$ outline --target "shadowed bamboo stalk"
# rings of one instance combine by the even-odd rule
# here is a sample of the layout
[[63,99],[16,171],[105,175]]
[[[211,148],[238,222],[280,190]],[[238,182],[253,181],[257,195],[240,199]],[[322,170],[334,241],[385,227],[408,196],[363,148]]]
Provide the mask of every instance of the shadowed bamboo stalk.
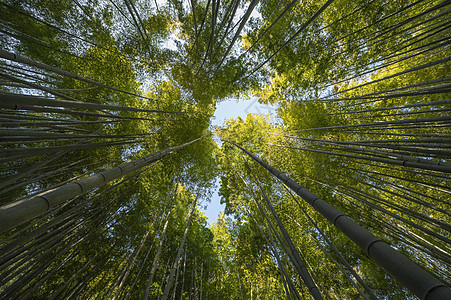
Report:
[[[26,169],[4,179],[0,180],[0,189],[1,189],[8,185],[12,182],[16,182],[20,179],[33,172],[39,169],[42,169],[42,167],[61,156],[67,153],[70,150],[66,150],[66,151],[55,153],[50,157],[33,165]],[[25,129],[26,132],[33,133],[39,135],[43,133],[35,132],[29,129]],[[89,139],[84,138],[75,143],[77,145]],[[4,136],[6,135],[0,128],[0,135]],[[91,134],[97,135],[98,129]],[[3,189],[0,194],[4,193]],[[20,133],[19,133],[19,135],[25,135]],[[17,131],[21,133],[21,130]],[[81,138],[84,135],[80,135]]]
[[161,297],[162,300],[167,300],[169,296],[169,293],[172,287],[174,280],[175,273],[179,266],[183,248],[194,214],[199,194],[198,194],[194,200],[193,204],[185,230],[175,259],[173,264],[170,269],[170,273],[167,279],[167,282],[163,293]]
[[[435,243],[433,244],[425,238],[418,235],[407,228],[399,224],[395,227],[385,220],[381,218],[382,212],[378,214],[373,213],[369,214],[362,206],[366,205],[358,201],[353,202],[352,206],[345,204],[344,205],[349,211],[358,211],[361,222],[368,227],[372,227],[377,229],[383,234],[391,237],[395,240],[399,241],[423,252],[427,253],[436,260],[442,261],[444,265],[451,264],[451,255],[447,252],[436,245]],[[314,182],[335,192],[347,198],[353,199],[353,196],[345,194],[342,190],[322,182],[308,178]],[[379,227],[374,227],[374,223],[378,223]]]
[[[229,20],[220,40],[219,45],[223,45],[225,39],[232,30],[240,23],[241,19],[238,22],[235,26],[234,25],[230,31],[229,30],[231,25],[236,14],[237,9],[239,4],[239,0],[233,0],[230,5],[232,10],[229,18],[229,12],[227,12],[227,13],[224,17],[223,23],[225,23],[227,19]],[[203,19],[200,30],[202,27],[204,21]],[[223,27],[221,23],[221,31]],[[210,0],[208,0],[209,4]],[[208,8],[208,3],[207,6]]]
[[356,124],[343,125],[312,128],[304,129],[301,131],[309,131],[323,129],[337,129],[346,128],[367,127],[374,127],[378,126],[382,127],[385,125],[389,125],[398,126],[404,124],[422,124],[420,123],[428,124],[436,122],[450,122],[451,118],[450,116],[439,116],[437,117],[430,117],[422,118],[406,119],[387,121],[380,121],[368,123]]
[[[385,156],[389,158],[393,158],[425,164],[440,165],[444,166],[451,167],[451,164],[442,161],[438,161],[431,159],[426,159],[417,157],[413,157],[408,155],[404,155],[393,152],[377,150],[366,148],[364,146],[375,148],[391,149],[410,153],[415,152],[423,153],[421,151],[431,154],[435,154],[438,156],[447,156],[449,151],[443,150],[411,148],[412,147],[407,148],[402,146],[398,146],[381,144],[376,144],[357,142],[352,141],[346,142],[331,140],[304,138],[300,137],[296,139],[310,141],[321,144],[326,145],[330,145],[338,147],[334,149],[342,150],[340,148],[348,149],[352,152],[359,154],[364,154],[373,153],[381,156]],[[355,145],[360,147],[350,146],[350,145]],[[428,148],[433,148],[433,147],[428,145]]]
[[[369,201],[363,198],[362,197],[365,196],[360,193],[353,188],[349,188],[347,189],[338,189],[341,193],[358,201],[383,213],[401,221],[409,225],[418,230],[422,231],[427,234],[438,239],[439,239],[448,244],[451,244],[451,240],[435,232],[417,224],[410,220],[400,216],[396,214],[391,211]],[[373,199],[374,202],[378,199],[374,200],[375,197],[371,197],[371,195],[366,194],[367,199]],[[445,248],[447,247],[443,245],[436,242],[440,247]],[[350,190],[354,193],[346,192],[346,190]],[[362,196],[361,198],[358,195]]]
[[241,54],[239,58],[243,57],[245,55],[253,49],[254,47],[269,30],[282,18],[284,14],[290,10],[296,3],[299,0],[292,0],[284,10],[278,16],[265,30],[264,32],[260,34],[255,42],[242,54]]
[[21,79],[2,72],[0,72],[0,76],[8,79],[9,80],[28,86],[31,88],[37,89],[51,94],[55,96],[76,102],[79,101],[79,100],[56,91],[51,88]]
[[146,262],[156,241],[156,236],[155,234],[151,244],[148,249],[144,258],[143,262],[142,262],[138,272],[134,279],[133,283],[132,283],[130,288],[128,289],[127,293],[124,297],[125,300],[127,300],[129,297],[139,278],[142,271],[146,265]]
[[381,240],[355,222],[350,218],[330,205],[326,202],[303,187],[284,174],[272,167],[243,148],[232,142],[228,142],[239,148],[271,173],[301,197],[330,222],[346,235],[372,258],[389,273],[407,287],[410,291],[421,299],[432,300],[451,299],[451,289],[403,255],[398,252]]
[[[426,54],[428,52],[445,47],[449,44],[448,40],[444,38],[432,42],[427,45],[437,44],[437,45],[426,48],[426,46],[421,46],[416,48],[416,50],[423,49],[420,51],[415,51],[411,49],[402,53],[398,53],[393,55],[389,55],[389,57],[395,57],[412,52],[411,54],[401,57],[389,62],[385,62],[384,61],[388,60],[388,58],[385,60],[380,59],[379,62],[383,62],[383,63],[374,68],[368,69],[366,71],[336,82],[333,82],[333,84],[340,84],[367,74],[370,74],[379,70],[393,66],[409,59],[412,59],[416,57],[424,57]],[[341,91],[324,97],[320,99],[328,101],[327,97],[335,96],[341,94]],[[371,81],[364,84],[360,85],[354,88],[358,88],[372,83]],[[405,74],[401,72],[396,75],[397,76]],[[425,69],[431,65],[426,64]],[[380,80],[390,79],[385,77]],[[416,71],[420,69],[414,69],[411,70]],[[444,41],[443,44],[439,42]]]
[[320,153],[325,154],[341,156],[357,159],[367,160],[375,162],[379,162],[409,167],[413,167],[428,170],[432,170],[441,172],[446,173],[451,173],[451,166],[445,163],[438,161],[433,161],[438,164],[427,164],[422,162],[414,161],[407,161],[404,157],[400,159],[382,158],[374,156],[369,156],[349,154],[338,152],[327,151],[305,148],[288,146],[280,145],[270,144],[264,143],[267,145],[286,148],[307,151]]
[[215,73],[217,72],[223,63],[225,59],[231,50],[236,41],[249,18],[256,5],[257,5],[259,1],[257,0],[252,0],[247,9],[243,17],[243,20],[238,24],[240,24],[226,51],[217,67],[216,68],[214,72]]
[[[276,249],[276,245],[272,236],[272,233],[266,225],[265,227],[266,235],[260,225],[260,222],[257,221],[249,210],[245,207],[247,213],[252,219],[262,235],[268,243],[268,247],[272,252],[276,260],[278,269],[280,273],[285,293],[286,293],[287,299],[290,299],[290,295],[289,291],[299,300],[301,299],[297,289],[295,289],[292,283],[290,275],[288,276],[281,260],[279,254]],[[249,186],[247,186],[251,193],[252,195],[252,191]],[[244,183],[247,184],[245,180],[242,178]]]
[[116,114],[106,113],[97,113],[91,112],[77,111],[66,109],[50,108],[48,107],[29,105],[7,104],[0,102],[0,108],[3,108],[11,110],[25,110],[37,112],[55,113],[60,114],[69,115],[82,116],[101,117],[119,119],[124,119],[147,120],[151,120],[153,119],[136,117],[122,116]]
[[[334,0],[328,0],[311,18],[304,23],[302,25],[299,30],[298,29],[294,35],[293,35],[281,46],[271,55],[265,61],[261,63],[246,76],[247,77],[248,77],[252,76],[255,72],[261,68],[267,63],[275,56],[284,48],[290,43],[303,31],[318,17],[319,17],[326,8],[331,5]],[[224,56],[223,61],[225,57],[226,56]]]
[[[413,45],[423,40],[430,38],[435,35],[447,29],[447,27],[443,28],[443,26],[438,26],[424,33],[425,34],[438,28],[439,30],[432,33],[422,38],[400,48],[394,50],[385,57],[376,60],[366,64],[361,67],[364,69],[378,63],[382,63],[389,59],[397,57],[401,55],[407,54],[443,41],[447,41],[447,38],[439,39],[425,45],[419,46],[420,47],[411,48],[400,53],[400,51]],[[322,82],[323,88],[336,84],[340,84],[359,77],[363,75],[368,74],[380,68],[378,67],[374,68],[368,68],[365,72],[352,75],[353,73],[351,71],[343,75],[346,76],[353,75],[342,79],[336,78],[328,82]],[[423,33],[419,33],[415,38],[411,38],[400,43],[387,49],[385,49],[386,51],[391,50],[397,46],[401,45],[414,39],[420,37]],[[392,65],[394,63],[384,63],[385,67]],[[417,33],[421,28],[411,34]],[[330,97],[330,95],[326,97]]]
[[434,61],[423,64],[403,71],[390,75],[386,76],[382,78],[367,82],[350,88],[346,89],[340,91],[322,98],[321,99],[333,96],[340,94],[369,85],[386,80],[399,76],[424,69],[426,69],[436,65],[448,63],[451,58],[451,56],[447,56],[447,57]]
[[[363,27],[358,30],[351,33],[340,38],[335,40],[334,44],[347,38],[352,38],[353,35],[375,25],[376,24],[395,15],[400,13],[406,9],[418,3],[422,2],[422,0],[411,4],[409,6],[402,8],[402,9],[376,21],[376,22]],[[446,15],[447,11],[436,14],[427,21],[420,22],[416,24],[405,30],[409,30],[418,26],[425,22],[430,21],[441,16]],[[378,42],[374,43],[373,46],[378,44],[382,42],[387,39],[393,39],[393,37],[400,34],[404,31],[400,31],[393,35],[387,36],[381,40],[380,37],[381,35],[378,36]],[[445,0],[442,3],[428,10],[429,13],[440,8],[447,4]],[[359,37],[366,39],[379,31],[375,31],[363,37]],[[364,51],[365,51],[363,47],[368,47],[368,43],[358,46]],[[336,83],[343,82],[360,75],[356,75],[355,77],[347,78],[341,81]],[[423,12],[412,18],[417,18],[420,16],[426,14]],[[421,35],[415,35],[415,32],[410,34],[416,38],[417,38]],[[411,46],[407,45],[402,48],[392,52],[394,53],[409,46]],[[385,30],[396,25],[397,24],[384,28]],[[409,22],[413,20],[411,17],[409,20]],[[389,30],[393,32],[393,27]],[[370,65],[375,63],[373,60]],[[385,50],[389,50],[394,47],[392,47]],[[406,41],[409,41],[413,38],[411,38]],[[376,60],[377,62],[381,60]]]
[[199,138],[187,143],[165,149],[148,155],[128,163],[123,164],[117,167],[96,174],[49,191],[46,191],[31,198],[17,201],[11,203],[0,207],[0,233],[6,232],[16,227],[25,221],[35,217],[64,202],[79,195],[86,193],[92,189],[97,188],[110,181],[114,180],[143,167],[168,155],[173,152],[182,148],[199,140]]
[[135,262],[143,247],[145,242],[148,237],[150,230],[148,230],[142,239],[140,244],[138,248],[134,250],[136,252],[130,262],[128,262],[128,266],[124,268],[121,275],[119,276],[118,281],[120,280],[120,283],[119,281],[117,286],[117,284],[113,285],[114,289],[110,292],[112,292],[116,289],[114,296],[110,299],[114,300],[118,299],[118,298],[127,278],[131,271],[134,266]]
[[[118,212],[119,208],[110,212],[104,208],[117,202],[123,194],[123,192],[100,206],[88,212],[79,209],[84,208],[83,204],[79,204],[62,214],[52,219],[47,223],[39,227],[34,231],[28,233],[20,238],[19,241],[15,240],[1,249],[0,252],[5,253],[2,257],[0,269],[3,269],[9,265],[14,264],[17,259],[21,259],[24,261],[18,264],[22,267],[35,260],[31,258],[40,258],[43,249],[49,248],[44,244],[60,241],[62,237],[66,236],[68,233],[75,232],[77,228],[92,226],[93,222],[97,224],[100,220],[104,224]],[[114,185],[96,195],[92,199],[97,198],[134,177],[141,174],[150,167],[145,169]],[[80,221],[79,216],[83,215],[83,221]],[[56,230],[50,230],[54,225]],[[14,250],[8,252],[8,248]],[[89,231],[90,235],[94,231]],[[31,252],[26,250],[31,248]],[[55,236],[60,238],[54,238]]]
[[[317,225],[308,213],[285,185],[283,186],[305,215],[314,228],[318,231],[321,236],[325,241],[330,248],[345,266],[348,270],[366,291],[372,300],[378,299],[374,293],[356,272],[331,241]],[[362,295],[362,296],[366,297],[356,284],[355,286],[356,288]],[[354,284],[354,281],[348,277],[346,272],[342,272],[346,277],[350,279],[351,283]],[[333,259],[328,252],[323,250],[325,254],[329,256],[329,258],[333,260]],[[339,264],[335,260],[334,262],[341,271]],[[296,223],[302,228],[296,220],[292,220]],[[316,240],[319,246],[320,244],[318,240]]]
[[150,100],[154,100],[149,98],[139,95],[123,90],[103,84],[90,79],[69,72],[46,64],[36,61],[30,58],[13,53],[0,49],[0,57],[8,60],[17,62],[31,66],[34,66],[38,68],[52,72],[71,78],[91,84],[104,88],[116,91],[138,97]]
[[[437,200],[436,198],[432,197],[426,195],[405,187],[393,183],[378,177],[369,175],[370,174],[375,174],[371,171],[363,171],[359,169],[347,167],[345,166],[346,169],[352,170],[362,175],[367,177],[371,182],[379,184],[372,185],[364,182],[364,184],[385,192],[390,194],[396,197],[399,197],[410,202],[415,203],[444,214],[451,216],[451,212],[445,209],[438,207],[429,201],[425,201],[425,197],[433,200]],[[393,187],[390,189],[382,188],[382,186]],[[413,195],[413,193],[422,197],[420,198]]]
[[[451,225],[447,224],[447,223],[437,219],[424,214],[412,209],[407,208],[402,205],[396,204],[397,201],[394,200],[390,201],[384,199],[373,195],[358,189],[354,187],[349,187],[348,189],[355,191],[368,198],[373,198],[375,202],[382,203],[389,207],[393,210],[396,210],[403,213],[415,218],[419,219],[430,224],[451,232]],[[405,197],[389,190],[376,185],[372,184],[356,179],[353,179],[358,183],[368,186],[375,190],[379,190],[392,195],[401,197],[405,199]],[[337,184],[342,186],[343,188],[347,188],[347,186],[337,181]],[[335,172],[339,176],[344,177],[341,173]],[[451,244],[451,239],[446,239],[449,244]]]
[[85,109],[96,109],[94,110],[106,109],[116,111],[126,111],[143,112],[176,113],[183,113],[181,112],[149,109],[145,109],[133,107],[128,107],[112,105],[101,104],[85,102],[79,102],[64,100],[54,99],[37,96],[27,95],[23,95],[7,93],[0,93],[0,103],[6,104],[23,105],[49,106],[54,107],[74,108]]
[[111,146],[118,145],[132,144],[137,140],[132,140],[128,139],[128,140],[109,142],[98,143],[80,144],[76,144],[78,143],[73,144],[58,146],[38,147],[28,148],[10,149],[6,149],[0,150],[0,155],[4,157],[25,156],[39,156],[39,155],[51,153],[63,151],[69,151],[89,149]]
[[[437,149],[448,145],[446,144],[443,145],[439,144],[414,144],[413,147],[408,147],[391,144],[386,144],[382,141],[377,144],[374,144],[370,142],[358,141],[351,141],[347,142],[332,140],[313,139],[309,138],[295,137],[290,137],[290,138],[307,141],[311,141],[315,143],[337,146],[335,149],[340,149],[340,147],[348,149],[352,152],[359,153],[371,152],[390,157],[394,156],[403,159],[430,164],[438,164],[437,162],[431,159],[417,158],[406,155],[401,155],[394,152],[371,150],[367,148],[362,148],[365,146],[372,148],[392,149],[397,151],[401,151],[405,153],[413,153],[422,154],[423,157],[451,157],[451,151]],[[351,147],[346,145],[355,145],[361,147]],[[409,143],[415,142],[415,140],[410,139]],[[447,163],[442,162],[445,166]]]
[[[428,102],[417,103],[413,104],[399,105],[387,107],[381,107],[369,109],[355,110],[354,111],[346,110],[345,112],[333,113],[328,114],[330,115],[335,115],[350,114],[363,113],[381,111],[398,109],[401,110],[409,108],[414,108],[427,106],[444,105],[451,104],[451,99],[446,99],[448,100],[444,100]],[[339,101],[344,100],[352,100],[360,98],[361,97],[355,97],[354,99],[352,98],[342,99],[338,99]],[[352,107],[356,105],[354,104],[350,105],[348,107]],[[379,99],[379,97],[376,98]],[[398,95],[393,95],[396,96]],[[358,103],[361,104],[363,103]]]
[[162,233],[160,235],[160,239],[157,250],[152,263],[151,270],[149,277],[147,281],[147,284],[143,294],[142,299],[144,300],[148,299],[150,291],[151,286],[157,269],[162,247],[165,239],[166,232],[170,218],[171,213],[173,204],[175,202],[177,195],[178,184],[177,183],[174,193],[174,197],[173,197],[171,205],[169,207],[165,223],[163,227]]
[[197,73],[201,70],[203,66],[207,59],[208,55],[210,51],[213,46],[213,42],[216,24],[217,12],[216,6],[216,1],[214,0],[212,0],[212,11],[211,26],[211,30],[210,37],[205,53],[205,55],[201,63],[196,72]]
[[261,185],[257,177],[250,166],[250,165],[246,160],[248,168],[251,172],[252,176],[260,190],[265,201],[270,210],[273,217],[282,235],[282,237],[277,233],[274,227],[270,221],[264,209],[258,202],[254,195],[254,200],[259,208],[262,215],[264,215],[267,222],[276,236],[279,240],[281,245],[285,248],[285,251],[290,258],[297,271],[301,277],[307,287],[313,298],[319,300],[323,298],[320,292],[307,268],[307,264],[303,258],[302,259],[300,255],[283,224]]

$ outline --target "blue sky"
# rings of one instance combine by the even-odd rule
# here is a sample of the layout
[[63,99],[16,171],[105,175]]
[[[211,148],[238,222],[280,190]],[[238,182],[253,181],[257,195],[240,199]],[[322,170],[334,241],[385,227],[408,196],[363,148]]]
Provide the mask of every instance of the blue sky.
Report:
[[[256,97],[248,99],[240,99],[238,102],[237,99],[231,99],[218,103],[213,117],[211,121],[213,126],[222,126],[225,120],[232,118],[237,119],[239,115],[244,120],[249,113],[255,114],[268,113],[266,112],[275,113],[276,110],[273,106],[265,105],[258,103]],[[208,223],[211,225],[216,219],[221,210],[223,210],[225,206],[220,204],[220,198],[218,194],[219,186],[219,178],[217,184],[217,188],[213,195],[210,204],[209,202],[207,208],[204,212],[208,219]]]

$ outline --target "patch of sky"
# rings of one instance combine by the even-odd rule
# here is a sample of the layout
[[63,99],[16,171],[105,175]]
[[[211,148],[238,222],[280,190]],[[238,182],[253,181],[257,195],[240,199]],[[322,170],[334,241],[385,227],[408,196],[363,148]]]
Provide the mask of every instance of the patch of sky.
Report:
[[242,99],[230,98],[223,101],[217,103],[215,112],[211,120],[211,130],[216,126],[222,126],[226,120],[231,119],[236,119],[239,117],[246,119],[247,114],[269,114],[272,122],[277,122],[277,105],[272,105],[262,104],[258,102],[258,97],[251,97],[248,99]]
[[140,143],[138,144],[134,144],[133,146],[125,148],[121,155],[121,159],[126,162],[127,162],[132,159],[130,158],[135,155],[138,151],[145,150],[145,148]]
[[[273,105],[267,105],[258,103],[258,97],[251,97],[248,99],[241,99],[231,98],[217,103],[215,112],[211,120],[210,130],[217,126],[222,126],[226,120],[233,119],[240,117],[245,120],[248,114],[269,114],[271,122],[277,122],[277,106]],[[212,195],[211,202],[208,204],[206,209],[202,209],[207,217],[207,221],[209,225],[216,221],[220,212],[225,209],[225,205],[220,203],[219,189],[220,183],[218,178],[216,182],[216,188]],[[218,137],[214,137],[216,142],[220,147],[222,143]]]

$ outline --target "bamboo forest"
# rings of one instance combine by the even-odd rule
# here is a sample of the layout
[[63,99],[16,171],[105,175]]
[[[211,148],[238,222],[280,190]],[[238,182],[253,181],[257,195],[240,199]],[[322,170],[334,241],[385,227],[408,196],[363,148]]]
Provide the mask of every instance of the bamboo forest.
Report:
[[[251,299],[451,299],[451,0],[31,0],[0,0],[0,299],[121,299],[140,300]],[[232,108],[253,101],[269,111],[232,116],[220,106],[228,102]],[[215,220],[207,217],[205,210],[214,205],[220,207]],[[218,112],[229,114],[224,121],[215,116]]]

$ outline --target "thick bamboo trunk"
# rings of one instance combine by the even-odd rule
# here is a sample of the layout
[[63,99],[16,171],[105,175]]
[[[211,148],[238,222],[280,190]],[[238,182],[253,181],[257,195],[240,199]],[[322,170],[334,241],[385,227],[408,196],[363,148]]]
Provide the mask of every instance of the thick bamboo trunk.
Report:
[[268,225],[272,230],[274,234],[277,238],[287,254],[290,258],[296,270],[301,277],[308,289],[313,298],[318,300],[322,300],[323,298],[319,290],[309,272],[306,265],[305,260],[302,259],[298,251],[281,221],[278,215],[257,178],[254,173],[249,164],[248,165],[249,169],[262,193],[264,199],[271,212],[282,235],[282,238],[277,232],[266,213],[264,208],[260,205],[255,196],[254,197],[255,202],[259,208],[261,213],[265,218]]
[[[292,195],[290,190],[287,189],[288,192],[293,199],[306,216],[309,221],[313,226],[316,229],[332,250],[349,271],[365,290],[367,292],[371,299],[375,300],[378,299],[374,293],[356,272],[331,241],[317,225],[307,212],[294,196]],[[329,252],[323,251],[327,254]],[[294,219],[293,221],[297,223]],[[344,273],[346,277],[346,275],[348,274]],[[359,292],[361,291],[357,288]],[[355,281],[350,280],[353,282]]]
[[243,148],[233,143],[232,143],[261,165],[301,197],[330,222],[346,235],[381,266],[389,273],[397,279],[403,284],[413,293],[421,299],[435,300],[451,299],[451,289],[403,255],[396,251],[381,240],[356,223],[347,216],[333,207],[323,200],[295,182],[284,174],[270,166]]
[[190,142],[162,150],[114,168],[85,178],[80,180],[40,194],[31,198],[17,201],[11,203],[0,207],[0,233],[6,232],[16,227],[25,221],[38,216],[51,208],[63,203],[68,200],[83,194],[108,182],[114,180],[134,171],[146,166],[155,161],[159,160],[173,152],[178,150],[200,139],[200,137]]
[[[407,244],[412,247],[429,254],[435,259],[440,260],[446,265],[451,263],[451,256],[444,250],[431,243],[422,237],[419,236],[408,229],[399,225],[397,226],[402,228],[402,230],[394,227],[384,219],[383,220],[377,215],[372,214],[370,215],[363,209],[362,209],[355,205],[361,202],[356,202],[351,206],[345,204],[346,208],[353,212],[358,210],[361,221],[368,227],[374,227],[374,222],[380,225],[379,231],[390,236],[395,240]],[[323,186],[335,191],[337,193],[348,196],[344,192],[329,185],[318,181],[315,181]],[[436,262],[431,263],[435,264]]]

